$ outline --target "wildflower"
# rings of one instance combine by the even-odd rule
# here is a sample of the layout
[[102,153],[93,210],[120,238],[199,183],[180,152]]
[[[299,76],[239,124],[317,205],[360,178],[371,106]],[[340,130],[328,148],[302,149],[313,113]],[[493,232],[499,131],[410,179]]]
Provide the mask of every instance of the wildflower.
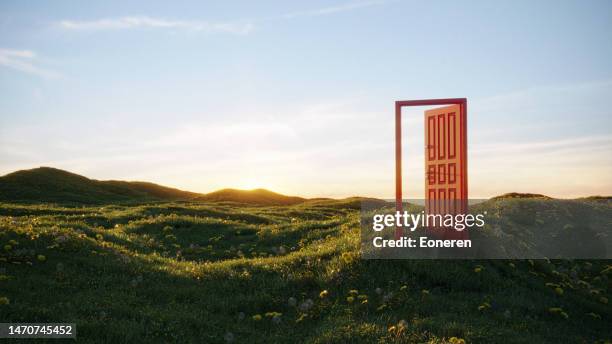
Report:
[[6,297],[0,297],[0,305],[6,305],[10,304],[10,300]]
[[288,304],[290,307],[294,307],[297,305],[297,301],[296,298],[292,297],[291,296],[288,300]]
[[326,290],[324,290],[320,292],[319,297],[323,299],[324,298],[326,298],[329,294],[330,293]]
[[402,319],[398,323],[398,327],[401,328],[406,328],[408,327],[408,323],[407,321]]
[[601,316],[598,314],[591,312],[592,313],[587,313],[587,315],[588,315],[595,319],[601,319]]
[[38,261],[42,262],[46,261],[46,257],[43,255],[38,255],[37,258]]
[[257,315],[253,315],[252,318],[255,321],[260,321],[262,320],[262,316],[259,314],[255,314]]
[[234,341],[234,334],[230,332],[227,332],[224,336],[224,340],[228,343],[230,343]]
[[474,270],[475,273],[480,273],[482,270],[482,268],[480,267],[476,267]]
[[456,337],[453,337],[449,338],[449,343],[454,344],[464,344],[466,343],[464,339]]
[[478,308],[479,311],[483,311],[492,307],[491,306],[488,302],[483,302]]

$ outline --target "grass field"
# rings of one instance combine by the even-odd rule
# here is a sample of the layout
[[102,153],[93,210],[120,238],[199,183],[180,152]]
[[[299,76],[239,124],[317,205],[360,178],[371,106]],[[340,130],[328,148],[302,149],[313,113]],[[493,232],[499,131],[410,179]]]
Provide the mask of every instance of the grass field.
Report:
[[609,303],[612,266],[610,260],[554,260],[426,261],[404,260],[380,261],[364,260],[359,257],[359,200],[351,199],[342,201],[322,200],[282,206],[253,206],[219,202],[156,202],[126,205],[104,205],[0,204],[0,322],[76,322],[79,342],[267,343],[384,343],[388,342],[469,343],[601,343],[612,340],[612,310]]

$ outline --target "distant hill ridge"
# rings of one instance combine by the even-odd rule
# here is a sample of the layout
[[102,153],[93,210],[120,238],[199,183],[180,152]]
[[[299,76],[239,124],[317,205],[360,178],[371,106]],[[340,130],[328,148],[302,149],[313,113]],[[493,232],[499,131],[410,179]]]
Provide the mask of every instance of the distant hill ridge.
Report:
[[97,204],[101,203],[130,202],[165,201],[185,200],[190,201],[223,201],[264,205],[284,205],[297,204],[307,200],[300,197],[287,196],[263,189],[248,190],[225,189],[207,194],[194,193],[147,182],[110,181],[100,181],[59,169],[48,167],[40,167],[32,169],[17,171],[0,177],[0,201],[6,201]]

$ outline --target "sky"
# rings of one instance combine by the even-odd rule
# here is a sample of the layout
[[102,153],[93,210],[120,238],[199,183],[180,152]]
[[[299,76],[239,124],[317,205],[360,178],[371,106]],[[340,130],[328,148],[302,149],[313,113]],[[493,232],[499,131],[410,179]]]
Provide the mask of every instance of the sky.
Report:
[[[467,97],[469,106],[468,122],[469,192],[471,198],[489,197],[508,192],[530,192],[565,198],[612,193],[612,1],[403,1],[399,0],[291,1],[133,1],[1,1],[0,9],[0,176],[21,169],[52,166],[97,179],[143,180],[197,192],[208,192],[223,188],[267,188],[281,193],[311,197],[346,197],[355,195],[394,198],[394,100]],[[404,111],[404,197],[423,198],[423,107]]]

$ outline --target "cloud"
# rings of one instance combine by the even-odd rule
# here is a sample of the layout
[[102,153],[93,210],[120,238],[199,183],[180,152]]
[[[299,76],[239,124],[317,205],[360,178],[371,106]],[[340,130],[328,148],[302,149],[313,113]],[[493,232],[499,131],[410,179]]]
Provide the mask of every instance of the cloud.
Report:
[[388,2],[387,0],[372,0],[370,1],[363,1],[347,3],[342,5],[327,7],[318,9],[310,10],[288,13],[282,16],[285,18],[290,18],[310,16],[320,16],[334,14],[336,13],[349,11],[357,9],[375,6],[384,4]]
[[58,23],[60,27],[67,30],[82,31],[119,30],[145,28],[183,30],[210,33],[226,33],[242,35],[250,33],[255,26],[250,22],[215,22],[199,21],[169,20],[144,16],[126,16],[128,17],[110,18],[87,21],[63,20]]
[[36,66],[33,62],[36,58],[36,56],[34,52],[27,50],[22,50],[0,49],[0,65],[6,67],[24,72],[30,74],[49,79],[59,78],[62,74]]

